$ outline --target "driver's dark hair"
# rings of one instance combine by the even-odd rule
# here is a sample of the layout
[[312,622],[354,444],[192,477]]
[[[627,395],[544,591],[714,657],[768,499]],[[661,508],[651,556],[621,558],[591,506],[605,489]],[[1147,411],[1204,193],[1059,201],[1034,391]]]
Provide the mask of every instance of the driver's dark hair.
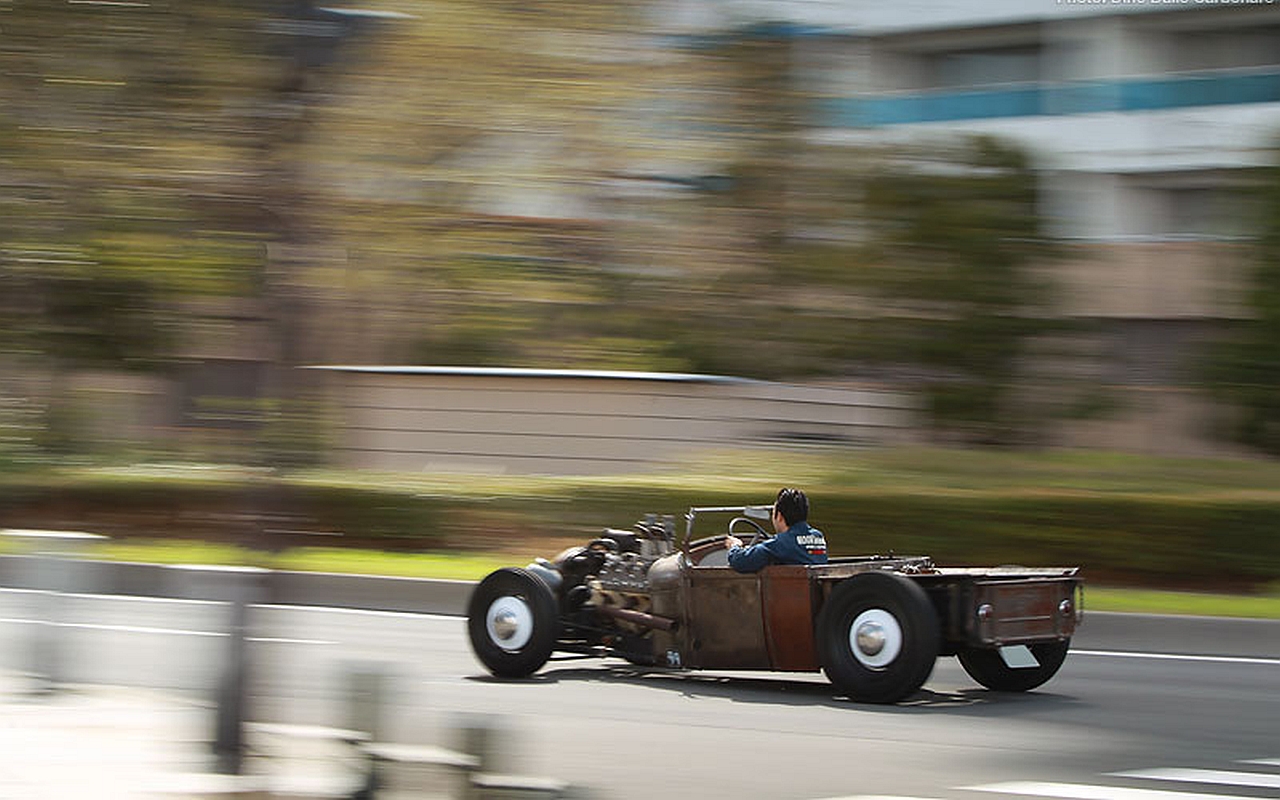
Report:
[[776,512],[781,514],[786,522],[790,526],[803,521],[807,521],[809,506],[808,500],[804,492],[797,488],[786,487],[780,490],[775,501],[774,508]]

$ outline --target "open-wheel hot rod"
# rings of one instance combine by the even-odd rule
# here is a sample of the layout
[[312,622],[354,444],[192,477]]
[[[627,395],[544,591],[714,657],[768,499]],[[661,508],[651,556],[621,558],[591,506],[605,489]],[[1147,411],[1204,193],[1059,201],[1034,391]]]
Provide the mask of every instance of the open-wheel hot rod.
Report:
[[[893,703],[914,694],[928,678],[939,655],[956,656],[967,673],[982,686],[1001,691],[1027,691],[1048,681],[1062,665],[1081,614],[1082,581],[1077,568],[939,567],[928,557],[883,555],[834,558],[824,565],[771,565],[756,573],[738,573],[728,566],[724,539],[730,534],[758,541],[769,536],[757,520],[770,520],[771,506],[693,507],[678,538],[672,517],[649,516],[629,530],[606,529],[598,538],[522,568],[500,568],[478,584],[468,603],[468,629],[475,656],[495,675],[512,678],[532,675],[555,654],[623,658],[635,664],[690,670],[822,671],[840,693],[860,702]],[[712,514],[731,516],[720,534],[694,538],[695,522]]]

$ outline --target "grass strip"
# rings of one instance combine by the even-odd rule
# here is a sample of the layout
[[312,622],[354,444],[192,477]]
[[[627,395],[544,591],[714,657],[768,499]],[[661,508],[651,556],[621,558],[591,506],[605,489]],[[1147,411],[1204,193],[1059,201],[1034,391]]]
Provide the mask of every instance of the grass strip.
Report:
[[1085,600],[1086,617],[1090,610],[1192,616],[1210,616],[1267,619],[1280,619],[1280,594],[1262,595],[1232,595],[1098,587],[1086,587]]

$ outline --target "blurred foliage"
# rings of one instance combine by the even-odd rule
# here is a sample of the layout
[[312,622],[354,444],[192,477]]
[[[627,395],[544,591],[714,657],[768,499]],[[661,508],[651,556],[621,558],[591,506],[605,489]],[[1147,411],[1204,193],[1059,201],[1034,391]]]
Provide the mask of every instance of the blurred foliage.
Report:
[[[246,264],[244,234],[216,211],[233,191],[227,180],[244,174],[241,150],[252,141],[248,102],[263,85],[263,49],[245,47],[257,3],[176,4],[40,3],[19,1],[8,4],[0,50],[0,88],[7,100],[0,112],[0,168],[6,190],[0,198],[0,237],[5,279],[21,291],[33,279],[48,278],[48,299],[68,305],[90,302],[115,310],[131,310],[128,298],[145,297],[161,288],[184,292],[225,291],[242,283]],[[9,316],[5,328],[30,329],[30,318]],[[20,306],[27,293],[8,291],[3,294]],[[137,301],[135,310],[146,311],[151,305]]]
[[976,138],[951,152],[914,153],[915,163],[889,162],[868,179],[864,218],[870,230],[869,287],[879,298],[877,314],[867,323],[866,356],[889,363],[913,365],[919,372],[929,416],[936,428],[971,442],[1012,443],[1025,440],[1040,422],[1016,391],[1025,376],[1031,343],[1054,329],[1049,314],[1050,289],[1034,272],[1053,253],[1053,244],[1043,229],[1037,206],[1037,180],[1025,152],[991,138]]
[[1246,318],[1232,322],[1226,335],[1209,350],[1205,372],[1209,386],[1220,399],[1226,401],[1227,436],[1271,455],[1280,455],[1280,149],[1279,145],[1273,152],[1273,163],[1262,172],[1254,205],[1259,213],[1254,265],[1245,301]]
[[0,471],[23,468],[30,464],[38,453],[38,447],[33,434],[39,430],[38,409],[27,399],[0,393]]
[[240,193],[227,177],[245,175],[241,154],[251,141],[246,120],[247,101],[261,85],[265,48],[246,47],[259,4],[53,3],[17,1],[5,3],[0,51],[0,188],[0,347],[7,369],[43,376],[43,383],[25,386],[44,412],[30,439],[48,453],[80,452],[84,417],[72,396],[71,373],[82,370],[155,370],[168,364],[195,326],[185,305],[193,296],[241,292],[254,265],[256,235],[219,211]]
[[[1015,393],[1042,333],[1047,290],[1029,277],[1050,248],[1036,212],[1033,174],[1026,153],[992,140],[942,144],[925,152],[817,144],[804,126],[813,98],[795,78],[796,39],[784,26],[760,25],[709,37],[667,36],[650,4],[366,3],[361,10],[325,9],[310,0],[229,0],[219,3],[46,3],[12,0],[0,45],[0,184],[0,348],[55,372],[85,365],[150,368],[192,355],[265,361],[273,368],[259,391],[286,404],[308,405],[314,388],[292,367],[308,363],[389,363],[638,369],[724,373],[771,379],[841,376],[922,386],[937,429],[963,441],[1024,442],[1039,420]],[[299,464],[298,454],[269,431],[260,446],[271,463]]]
[[340,360],[545,367],[621,368],[721,372],[771,377],[803,373],[786,357],[796,350],[769,295],[790,190],[781,179],[779,149],[795,146],[777,121],[794,118],[782,100],[785,40],[748,36],[704,46],[668,43],[633,32],[652,25],[645,7],[540,6],[535,10],[463,3],[435,9],[429,19],[398,22],[359,69],[343,76],[316,122],[333,133],[314,142],[312,162],[340,177],[319,189],[327,227],[342,244],[348,305]]

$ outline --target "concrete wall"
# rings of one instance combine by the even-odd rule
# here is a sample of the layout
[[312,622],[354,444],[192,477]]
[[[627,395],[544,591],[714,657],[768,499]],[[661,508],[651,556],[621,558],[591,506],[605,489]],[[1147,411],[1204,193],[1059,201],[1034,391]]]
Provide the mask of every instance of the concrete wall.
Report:
[[1048,276],[1057,287],[1058,313],[1067,317],[1171,319],[1233,319],[1248,314],[1242,303],[1251,253],[1246,246],[1228,242],[1188,241],[1183,242],[1116,242],[1073,244],[1062,249],[1063,258],[1050,266]]
[[685,456],[744,447],[883,444],[903,440],[912,421],[907,398],[898,394],[864,389],[786,385],[712,376],[604,372],[431,368],[325,368],[342,417],[337,461],[344,467],[397,470],[580,474],[631,471],[659,466]]
[[1059,423],[1055,430],[1058,444],[1068,447],[1129,452],[1155,456],[1237,458],[1258,456],[1246,448],[1213,436],[1213,427],[1220,422],[1220,410],[1200,392],[1172,387],[1113,387],[1109,390],[1117,406],[1103,419]]

